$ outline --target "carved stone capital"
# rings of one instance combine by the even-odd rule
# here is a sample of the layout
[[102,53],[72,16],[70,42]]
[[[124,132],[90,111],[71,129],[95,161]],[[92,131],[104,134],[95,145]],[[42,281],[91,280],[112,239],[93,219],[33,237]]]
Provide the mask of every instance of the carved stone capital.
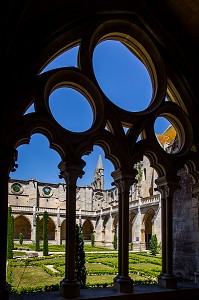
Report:
[[177,175],[174,180],[169,180],[165,177],[167,176],[162,176],[164,177],[157,178],[155,182],[157,186],[157,190],[160,192],[161,196],[164,199],[172,197],[170,198],[172,198],[175,191],[180,188],[179,183],[179,179]]
[[10,172],[14,172],[18,166],[15,162],[17,159],[17,157],[18,153],[16,149],[10,148],[6,145],[0,145],[0,176],[5,176],[5,173],[8,177]]
[[118,189],[119,193],[124,192],[129,192],[130,187],[136,182],[137,182],[136,178],[137,172],[138,171],[132,168],[130,169],[124,169],[120,168],[112,172],[112,174],[111,174],[114,179],[114,183],[113,183]]
[[61,161],[58,166],[60,170],[60,178],[64,178],[69,185],[76,184],[77,179],[82,177],[84,174],[83,167],[84,169],[85,164],[86,164],[84,160],[80,159],[71,159],[69,160]]
[[199,182],[192,185],[192,194],[193,198],[195,198],[199,199]]

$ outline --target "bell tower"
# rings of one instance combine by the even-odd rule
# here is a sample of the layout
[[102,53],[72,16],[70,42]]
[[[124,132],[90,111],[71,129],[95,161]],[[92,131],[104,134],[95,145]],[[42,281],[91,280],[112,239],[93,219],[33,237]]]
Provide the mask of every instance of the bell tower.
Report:
[[94,174],[94,182],[92,184],[93,188],[96,189],[104,190],[104,169],[102,161],[102,157],[100,153],[98,160],[98,161]]

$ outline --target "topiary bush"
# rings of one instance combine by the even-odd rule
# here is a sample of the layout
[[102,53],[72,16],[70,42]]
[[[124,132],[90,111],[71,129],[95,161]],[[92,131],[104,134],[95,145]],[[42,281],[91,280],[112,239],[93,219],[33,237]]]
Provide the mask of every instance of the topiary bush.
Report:
[[95,245],[95,236],[92,232],[91,237],[91,246],[94,247]]
[[83,236],[82,229],[79,225],[76,224],[76,253],[75,268],[77,281],[79,281],[81,285],[81,288],[85,288],[86,282],[86,272],[85,261],[84,242]]
[[13,257],[14,241],[14,215],[13,217],[11,207],[8,207],[8,221],[7,238],[7,257],[8,259],[12,259]]
[[156,255],[158,252],[158,243],[156,234],[151,236],[150,245],[150,251],[152,255]]
[[117,250],[117,236],[115,232],[114,237],[113,244],[114,250]]
[[36,219],[36,229],[35,236],[36,234],[35,239],[35,249],[36,251],[40,251],[40,239],[39,224],[39,217],[37,214]]
[[48,222],[49,216],[48,218],[48,213],[49,212],[45,211],[43,217],[43,255],[46,256],[48,255]]
[[20,232],[19,235],[19,244],[22,245],[23,245],[23,241],[24,237],[22,232]]

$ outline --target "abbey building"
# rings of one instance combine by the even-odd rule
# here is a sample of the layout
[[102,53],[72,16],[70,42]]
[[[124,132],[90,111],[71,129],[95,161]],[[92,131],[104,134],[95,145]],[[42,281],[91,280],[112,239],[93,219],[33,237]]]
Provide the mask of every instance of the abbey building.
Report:
[[[65,218],[66,204],[66,187],[65,183],[54,184],[52,183],[43,183],[33,179],[27,181],[21,180],[10,179],[9,184],[9,204],[12,208],[12,212],[15,218],[14,223],[14,238],[18,240],[20,231],[22,232],[26,241],[33,243],[35,242],[35,228],[36,224],[35,219],[38,214],[40,218],[40,235],[42,240],[43,231],[42,218],[44,211],[49,212],[49,242],[57,244],[65,243],[65,230],[66,222]],[[118,218],[118,192],[116,187],[108,190],[104,189],[104,169],[101,155],[100,154],[94,174],[94,179],[91,185],[77,187],[76,202],[76,223],[81,224],[83,231],[85,241],[89,241],[94,232],[96,244],[113,247],[114,234],[117,234]],[[129,241],[133,250],[148,249],[150,239],[152,234],[156,234],[159,242],[161,241],[160,194],[154,189],[156,176],[154,169],[150,168],[148,159],[144,158],[142,162],[139,163],[138,168],[139,175],[138,183],[132,186],[130,190],[129,221]]]
[[[58,183],[58,184],[39,182],[35,179],[25,180],[21,180],[9,179],[8,200],[14,216],[14,238],[17,242],[21,231],[24,237],[24,241],[28,243],[35,243],[36,229],[36,217],[38,214],[40,221],[40,238],[41,242],[43,238],[43,214],[46,210],[49,215],[49,231],[48,235],[49,243],[56,244],[60,244],[65,243],[66,235],[66,183]],[[129,249],[137,251],[148,250],[150,240],[152,235],[156,234],[159,243],[162,245],[162,204],[166,201],[171,201],[167,198],[163,199],[156,184],[162,186],[156,172],[150,165],[148,158],[143,155],[143,160],[136,164],[136,168],[138,173],[136,177],[138,182],[131,186],[129,192],[128,233]],[[104,245],[102,246],[113,248],[114,235],[118,235],[118,213],[119,209],[118,200],[118,188],[104,189],[104,168],[101,154],[95,168],[93,182],[87,186],[78,186],[76,190],[76,223],[82,226],[85,243],[90,242],[92,233],[94,234],[96,245]],[[195,269],[199,269],[198,252],[198,243],[195,237],[198,236],[198,185],[194,185],[191,176],[187,175],[185,167],[178,172],[179,186],[174,193],[172,209],[173,217],[173,242],[174,246],[173,257],[175,270],[176,274],[183,276],[193,276]],[[167,153],[174,153],[178,148],[178,141],[174,130],[171,125],[161,134],[156,136],[160,144]],[[183,273],[184,267],[182,257],[182,253],[189,265]],[[195,261],[189,254],[189,248],[194,253]],[[186,242],[182,239],[182,235],[186,237]],[[185,222],[188,217],[189,223]],[[164,197],[168,197],[163,192]]]

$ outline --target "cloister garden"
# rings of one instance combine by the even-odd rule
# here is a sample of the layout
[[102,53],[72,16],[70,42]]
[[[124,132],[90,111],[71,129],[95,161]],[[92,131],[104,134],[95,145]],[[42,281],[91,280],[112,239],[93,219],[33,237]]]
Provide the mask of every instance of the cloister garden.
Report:
[[[7,279],[10,285],[11,285],[12,293],[21,293],[41,291],[59,290],[60,281],[64,278],[65,264],[65,245],[49,245],[49,251],[50,255],[46,256],[40,256],[31,258],[26,255],[28,251],[34,250],[34,246],[27,244],[20,245],[15,243],[13,254],[13,259],[8,259],[7,270]],[[114,277],[116,277],[118,268],[118,255],[117,251],[102,247],[93,247],[85,243],[84,248],[85,252],[86,282],[86,288],[101,287],[112,287]],[[155,256],[150,253],[144,252],[135,252],[129,251],[129,273],[135,284],[148,284],[157,283],[157,277],[160,273],[161,269],[161,258],[159,254]]]

